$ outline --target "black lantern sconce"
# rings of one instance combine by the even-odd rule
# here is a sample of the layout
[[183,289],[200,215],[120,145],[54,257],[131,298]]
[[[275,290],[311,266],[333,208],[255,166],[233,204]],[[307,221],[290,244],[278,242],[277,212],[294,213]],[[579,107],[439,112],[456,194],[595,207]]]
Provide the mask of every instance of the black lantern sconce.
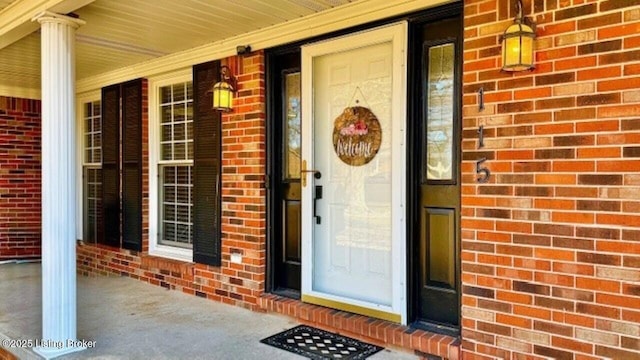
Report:
[[236,79],[231,72],[231,70],[227,65],[223,65],[220,70],[220,81],[213,86],[213,109],[221,111],[228,112],[233,109],[233,98],[237,88],[237,84]]
[[502,70],[512,72],[529,70],[534,68],[535,29],[535,24],[527,24],[527,19],[522,16],[522,0],[517,0],[517,14],[513,24],[506,29],[502,37]]

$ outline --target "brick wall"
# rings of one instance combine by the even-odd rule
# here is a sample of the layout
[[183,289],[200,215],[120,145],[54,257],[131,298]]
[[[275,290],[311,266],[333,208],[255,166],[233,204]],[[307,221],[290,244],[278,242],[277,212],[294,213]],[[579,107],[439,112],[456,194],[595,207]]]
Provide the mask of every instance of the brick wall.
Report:
[[[524,12],[538,24],[537,35],[536,70],[513,74],[501,73],[499,37],[515,16],[515,0],[465,0],[463,179],[462,217],[463,347],[467,359],[640,359],[640,0],[524,0]],[[475,183],[475,159],[487,157],[486,165],[493,173],[488,184]],[[477,129],[482,124],[485,128],[485,148],[478,150]],[[479,112],[476,91],[484,87],[486,108]]]
[[13,259],[39,258],[41,251],[41,108],[39,100],[0,97],[0,260]]
[[[265,146],[265,133],[264,54],[260,51],[240,58],[236,57],[226,59],[226,63],[237,76],[239,90],[236,94],[234,111],[222,116],[222,267],[217,267],[176,261],[148,255],[148,215],[149,211],[148,154],[148,112],[147,91],[145,86],[145,106],[143,122],[143,157],[144,161],[143,198],[143,252],[116,249],[100,245],[82,245],[78,247],[78,271],[85,275],[101,275],[114,274],[128,276],[156,285],[211,299],[252,309],[258,309],[258,298],[265,288],[266,248],[266,213],[264,181],[266,159]],[[238,264],[230,262],[231,253],[241,253],[242,263]]]

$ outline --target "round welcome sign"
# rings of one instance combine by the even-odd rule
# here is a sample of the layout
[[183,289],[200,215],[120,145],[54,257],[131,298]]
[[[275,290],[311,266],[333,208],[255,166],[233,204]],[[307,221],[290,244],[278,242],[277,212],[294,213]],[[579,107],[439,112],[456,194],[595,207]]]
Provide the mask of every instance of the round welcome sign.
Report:
[[380,124],[377,118],[370,109],[359,106],[345,108],[342,114],[334,120],[333,143],[334,149],[339,158],[345,163],[352,166],[360,166],[368,163],[375,157],[380,147],[381,141],[381,129]]

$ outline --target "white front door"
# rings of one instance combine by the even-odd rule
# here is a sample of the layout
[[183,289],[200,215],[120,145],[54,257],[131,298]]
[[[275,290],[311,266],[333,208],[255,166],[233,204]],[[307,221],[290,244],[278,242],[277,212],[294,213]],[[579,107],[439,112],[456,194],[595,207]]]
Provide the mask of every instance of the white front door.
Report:
[[406,323],[405,218],[405,124],[406,102],[405,93],[406,23],[402,23],[302,47],[302,151],[306,169],[317,172],[316,176],[311,172],[303,173],[302,206],[302,297],[304,301],[399,322]]

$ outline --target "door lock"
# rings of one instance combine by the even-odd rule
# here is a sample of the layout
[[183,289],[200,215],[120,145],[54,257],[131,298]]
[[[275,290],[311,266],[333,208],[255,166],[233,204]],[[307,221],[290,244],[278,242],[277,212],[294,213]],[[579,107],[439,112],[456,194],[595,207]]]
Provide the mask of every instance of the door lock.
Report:
[[321,224],[321,216],[317,215],[317,201],[321,199],[322,199],[322,186],[320,185],[316,185],[315,188],[315,192],[313,202],[313,216],[316,220],[316,224]]
[[306,187],[306,182],[307,184],[306,178],[306,174],[309,173],[313,173],[315,179],[320,179],[321,177],[321,172],[318,170],[311,169],[307,169],[307,164],[306,160],[302,160],[301,179],[301,183],[302,187]]

